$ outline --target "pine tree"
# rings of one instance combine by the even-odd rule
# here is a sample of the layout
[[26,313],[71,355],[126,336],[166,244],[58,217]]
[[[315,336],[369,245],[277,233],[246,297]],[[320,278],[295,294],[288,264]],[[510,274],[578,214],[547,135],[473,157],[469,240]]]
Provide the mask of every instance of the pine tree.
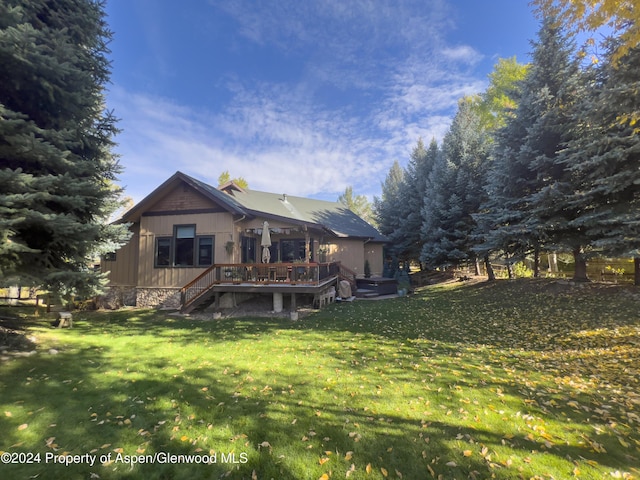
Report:
[[126,240],[128,234],[125,225],[107,225],[108,217],[119,205],[120,190],[113,184],[120,167],[112,152],[113,137],[117,132],[113,115],[104,109],[104,85],[109,81],[108,42],[111,35],[105,23],[102,3],[89,0],[29,1],[7,0],[0,5],[0,122],[0,275],[6,281],[37,285],[68,294],[92,293],[101,287],[103,278],[89,268],[96,255],[114,250]]
[[421,254],[421,259],[432,266],[449,265],[459,265],[462,261],[475,259],[472,234],[476,225],[473,214],[477,213],[484,196],[484,187],[488,158],[488,138],[481,124],[481,118],[469,99],[465,98],[460,103],[452,124],[443,141],[442,156],[433,168],[427,185],[422,212],[423,216],[422,237],[424,243]]
[[400,238],[400,212],[405,208],[402,204],[402,189],[404,172],[397,161],[395,161],[389,171],[382,186],[382,198],[374,197],[374,211],[379,231],[390,239],[390,253],[395,254],[394,245]]
[[[619,39],[609,39],[606,61],[593,68],[594,77],[588,94],[583,96],[577,113],[578,131],[562,155],[563,163],[577,181],[574,191],[568,198],[568,206],[576,213],[571,220],[571,227],[582,231],[589,239],[594,248],[609,256],[631,256],[640,257],[640,171],[638,164],[640,153],[639,130],[634,119],[639,117],[640,99],[638,92],[640,85],[640,47],[629,49],[625,55],[614,60],[614,56],[618,49]],[[636,284],[640,284],[639,266],[636,260]]]
[[436,140],[432,139],[427,150],[421,139],[419,139],[416,146],[412,152],[409,163],[404,173],[402,192],[404,208],[401,212],[400,229],[400,237],[398,247],[401,257],[408,261],[419,261],[422,245],[421,234],[420,232],[423,220],[421,213],[428,179],[439,154],[439,150]]
[[533,82],[537,83],[531,99],[534,114],[521,151],[529,160],[530,167],[536,174],[536,191],[527,197],[528,210],[525,223],[537,241],[534,245],[536,273],[539,269],[539,253],[542,242],[573,252],[575,266],[574,281],[588,281],[586,266],[587,259],[592,253],[589,240],[583,229],[577,227],[571,223],[577,212],[568,205],[568,196],[574,192],[576,179],[566,167],[560,153],[578,133],[576,129],[576,105],[579,97],[585,95],[585,78],[580,71],[573,43],[563,35],[561,29],[552,17],[543,22],[535,49],[531,74]]
[[539,276],[539,252],[543,245],[569,245],[579,261],[583,240],[575,231],[570,232],[566,229],[567,221],[563,217],[562,207],[566,202],[564,197],[567,193],[566,173],[558,158],[558,153],[570,138],[572,130],[572,106],[575,101],[579,69],[572,56],[573,47],[563,35],[550,17],[541,26],[537,41],[533,43],[533,61],[524,79],[519,86],[520,97],[516,98],[517,108],[507,120],[506,125],[494,134],[495,142],[492,150],[493,164],[487,183],[488,200],[481,208],[484,240],[478,249],[486,251],[502,251],[510,260],[533,252],[535,260],[535,274]]

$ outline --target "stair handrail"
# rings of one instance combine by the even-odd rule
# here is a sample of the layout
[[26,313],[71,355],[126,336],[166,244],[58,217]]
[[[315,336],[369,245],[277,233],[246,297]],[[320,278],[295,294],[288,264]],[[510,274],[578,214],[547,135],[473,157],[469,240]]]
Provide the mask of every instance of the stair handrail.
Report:
[[341,262],[337,262],[339,269],[339,277],[342,279],[347,280],[350,284],[354,292],[357,288],[357,281],[356,283],[357,274],[355,271],[345,266]]
[[183,310],[203,294],[207,292],[212,286],[220,281],[218,273],[219,271],[219,265],[214,264],[180,289],[181,307]]

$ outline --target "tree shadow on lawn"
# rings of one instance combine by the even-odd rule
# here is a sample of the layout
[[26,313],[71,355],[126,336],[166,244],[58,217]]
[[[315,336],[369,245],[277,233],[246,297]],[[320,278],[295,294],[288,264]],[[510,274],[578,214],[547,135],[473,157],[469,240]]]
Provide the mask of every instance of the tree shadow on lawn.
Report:
[[[30,465],[0,465],[3,478],[89,478],[93,473],[103,479],[118,478],[144,479],[169,478],[174,479],[249,478],[254,470],[260,478],[298,479],[315,478],[329,472],[342,479],[353,465],[355,470],[351,478],[382,478],[382,469],[401,472],[404,478],[423,478],[428,468],[445,477],[512,478],[517,475],[532,476],[534,467],[518,461],[510,469],[501,464],[506,458],[493,451],[504,447],[506,431],[490,431],[478,425],[462,425],[429,419],[428,412],[409,412],[393,414],[375,407],[376,393],[369,392],[369,398],[350,399],[347,392],[324,391],[306,375],[295,373],[280,378],[277,371],[266,374],[223,376],[216,372],[187,367],[180,376],[160,371],[139,378],[126,375],[126,359],[120,364],[115,363],[108,350],[88,347],[51,356],[42,354],[13,361],[0,370],[2,386],[0,401],[6,413],[0,417],[0,428],[3,433],[1,451],[58,454],[62,453],[108,455],[115,461],[118,454],[133,456],[156,453],[217,455],[217,463],[208,466],[195,463],[155,463],[134,466],[114,462],[106,466],[82,464],[70,466],[42,462]],[[585,448],[557,445],[543,453],[539,437],[535,442],[523,433],[506,439],[515,456],[554,455],[560,458],[596,458]],[[620,463],[617,458],[597,456],[598,463],[615,467]],[[364,473],[368,464],[373,470],[370,477]],[[505,388],[505,395],[518,395]]]
[[[520,459],[545,444],[536,435],[533,442],[525,433],[496,431],[476,425],[461,425],[408,413],[365,411],[363,407],[375,401],[375,393],[367,392],[368,398],[349,399],[347,391],[317,394],[327,386],[306,372],[282,375],[275,364],[271,374],[221,375],[222,365],[198,368],[167,365],[162,357],[141,360],[139,365],[126,365],[128,357],[117,363],[118,353],[103,343],[100,348],[79,346],[54,356],[40,354],[1,365],[2,404],[13,416],[0,416],[0,428],[4,433],[2,451],[52,451],[45,443],[52,436],[61,449],[80,454],[96,448],[99,454],[125,448],[124,454],[135,455],[138,448],[147,452],[194,453],[200,447],[203,453],[247,453],[247,463],[206,466],[158,464],[136,467],[131,472],[121,465],[101,467],[0,466],[14,477],[39,474],[41,478],[83,477],[95,471],[103,478],[217,478],[231,471],[230,478],[250,478],[254,469],[260,478],[317,478],[331,469],[335,478],[345,476],[352,462],[357,469],[350,478],[363,478],[368,463],[381,478],[380,468],[401,472],[405,478],[422,478],[429,467],[446,478],[466,476],[509,478],[522,474],[528,477],[539,473],[523,462],[507,469],[495,453],[492,461],[480,453],[480,444],[498,450],[507,442]],[[69,338],[80,345],[84,335],[103,334],[137,346],[135,336],[151,336],[156,344],[141,344],[150,349],[168,343],[186,349],[203,343],[233,345],[282,335],[280,344],[291,348],[286,355],[304,354],[308,349],[319,349],[318,357],[332,359],[326,368],[367,372],[377,367],[390,379],[407,384],[441,374],[432,381],[449,393],[441,400],[455,413],[461,402],[455,386],[501,391],[514,412],[529,400],[566,402],[575,392],[541,392],[522,388],[527,376],[518,360],[509,358],[509,341],[488,334],[485,326],[469,333],[475,322],[463,321],[463,329],[451,328],[452,323],[437,321],[444,312],[455,312],[454,318],[470,309],[462,290],[451,295],[420,296],[384,301],[334,305],[302,321],[261,318],[206,321],[167,317],[153,310],[80,315]],[[590,453],[589,446],[555,445],[543,455],[591,459],[612,468],[625,468],[624,454],[614,450],[616,438],[608,434],[606,445],[612,455]],[[568,424],[592,438],[591,425],[602,421],[591,414],[566,408],[557,410],[556,417],[567,414]],[[513,368],[514,383],[492,381],[486,364],[494,369]],[[497,319],[494,328],[507,337],[521,334],[518,329],[524,318],[511,330],[505,327],[516,320]],[[590,405],[591,395],[579,392],[572,398],[582,405]],[[229,350],[228,367],[235,368],[239,354]],[[530,345],[532,352],[545,351],[540,338]],[[532,403],[529,411],[545,415],[549,412]],[[287,344],[287,338],[296,338],[304,334],[305,342]],[[528,353],[520,339],[523,356]],[[290,384],[296,394],[286,393]],[[446,466],[452,460],[458,467]]]
[[[591,290],[578,289],[570,295],[558,294],[548,287],[549,281],[522,280],[513,282],[503,281],[472,284],[446,290],[429,287],[421,290],[413,296],[381,301],[361,301],[334,304],[297,322],[279,318],[238,318],[206,320],[177,316],[173,317],[154,310],[79,313],[77,317],[81,324],[83,319],[91,323],[91,329],[103,327],[104,333],[121,336],[136,336],[142,333],[186,343],[206,338],[210,341],[231,341],[254,338],[283,330],[294,330],[323,332],[340,332],[404,342],[408,340],[439,342],[442,348],[458,349],[458,345],[483,346],[530,351],[547,351],[565,347],[583,331],[614,330],[621,327],[637,327],[639,323],[633,304],[623,290],[613,290],[604,297],[590,294]],[[640,340],[636,333],[629,331],[627,338],[617,337],[617,344],[637,344]],[[594,336],[586,335],[579,339],[580,349],[589,348]]]

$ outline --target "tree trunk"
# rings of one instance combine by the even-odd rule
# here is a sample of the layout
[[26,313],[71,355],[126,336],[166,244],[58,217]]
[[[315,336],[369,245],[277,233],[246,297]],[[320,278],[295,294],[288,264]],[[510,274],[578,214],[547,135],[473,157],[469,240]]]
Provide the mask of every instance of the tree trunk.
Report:
[[513,267],[513,264],[509,259],[506,264],[508,276],[508,280],[509,278],[511,280],[515,278]]
[[575,264],[573,281],[580,282],[588,282],[590,281],[587,275],[587,262],[581,247],[576,247],[573,251],[574,260]]
[[548,254],[549,272],[553,273],[557,273],[558,272],[557,259],[557,253],[553,252]]
[[495,274],[492,267],[489,259],[489,255],[488,254],[484,256],[484,262],[488,277],[488,281],[495,281],[496,279]]
[[538,244],[537,243],[534,249],[534,266],[533,271],[534,271],[533,275],[535,279],[540,277],[540,248]]
[[634,285],[636,286],[640,286],[640,257],[634,257]]
[[481,274],[480,262],[478,257],[476,256],[474,257],[475,269],[475,276],[480,276]]

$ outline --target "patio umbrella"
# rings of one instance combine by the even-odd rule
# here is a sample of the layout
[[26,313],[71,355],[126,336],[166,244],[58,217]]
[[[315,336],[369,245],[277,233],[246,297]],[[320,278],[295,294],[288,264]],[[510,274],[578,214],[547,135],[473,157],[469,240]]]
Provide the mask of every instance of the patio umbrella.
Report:
[[269,229],[269,225],[267,221],[264,221],[262,232],[261,243],[262,248],[263,246],[262,257],[262,263],[269,263],[271,257],[269,248],[272,244]]

